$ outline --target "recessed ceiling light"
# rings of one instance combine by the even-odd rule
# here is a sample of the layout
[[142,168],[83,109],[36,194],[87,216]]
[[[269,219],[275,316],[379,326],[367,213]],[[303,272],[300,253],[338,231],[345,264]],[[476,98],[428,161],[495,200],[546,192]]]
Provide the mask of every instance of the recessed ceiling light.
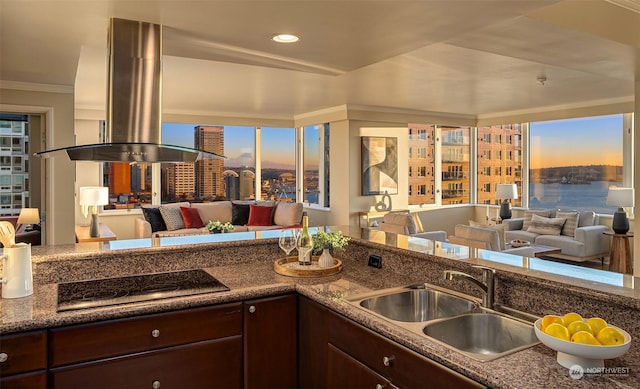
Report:
[[281,43],[292,43],[297,42],[301,39],[297,36],[292,34],[280,34],[273,36],[271,39],[276,42]]

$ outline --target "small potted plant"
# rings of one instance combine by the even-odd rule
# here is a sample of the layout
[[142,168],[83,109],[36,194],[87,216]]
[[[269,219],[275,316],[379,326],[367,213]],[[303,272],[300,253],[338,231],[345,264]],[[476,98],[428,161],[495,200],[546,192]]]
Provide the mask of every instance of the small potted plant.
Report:
[[313,236],[313,250],[314,254],[322,253],[321,254],[317,264],[321,267],[329,267],[333,265],[333,259],[330,252],[331,249],[343,251],[351,238],[343,236],[341,231],[331,232],[320,231]]
[[223,223],[219,221],[209,221],[206,226],[207,230],[211,233],[224,233],[233,231],[234,229],[233,225],[229,222],[227,222]]

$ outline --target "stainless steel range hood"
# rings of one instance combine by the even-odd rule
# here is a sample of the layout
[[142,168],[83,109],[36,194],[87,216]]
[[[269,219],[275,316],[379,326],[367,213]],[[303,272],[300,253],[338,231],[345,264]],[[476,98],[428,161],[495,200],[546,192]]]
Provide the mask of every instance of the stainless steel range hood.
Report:
[[223,156],[206,151],[179,146],[161,144],[162,46],[162,29],[160,25],[114,18],[110,20],[109,39],[109,61],[107,104],[107,127],[104,143],[73,146],[39,152],[37,156],[48,157],[65,151],[71,160],[109,162],[192,162],[202,159],[223,159]]

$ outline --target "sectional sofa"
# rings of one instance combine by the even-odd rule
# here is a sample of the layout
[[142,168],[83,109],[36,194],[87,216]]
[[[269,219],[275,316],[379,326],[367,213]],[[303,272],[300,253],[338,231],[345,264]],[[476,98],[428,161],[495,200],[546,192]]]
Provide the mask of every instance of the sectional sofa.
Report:
[[610,238],[602,233],[611,230],[608,226],[598,224],[598,215],[591,211],[569,211],[565,212],[553,210],[527,210],[523,218],[503,219],[506,243],[516,239],[524,240],[541,245],[556,247],[562,250],[560,254],[549,255],[553,257],[580,262],[595,259],[601,259],[609,255],[610,243]]
[[276,229],[301,226],[303,207],[302,203],[235,201],[216,201],[218,202],[198,203],[184,202],[142,207],[143,216],[135,219],[135,238],[142,238],[204,234],[210,233],[205,227],[209,221],[230,222],[234,227],[234,232]]

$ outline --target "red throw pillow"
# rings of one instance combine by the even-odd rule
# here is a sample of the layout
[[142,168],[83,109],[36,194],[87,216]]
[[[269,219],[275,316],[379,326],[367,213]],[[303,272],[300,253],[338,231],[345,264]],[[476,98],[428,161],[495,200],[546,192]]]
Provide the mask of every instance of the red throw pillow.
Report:
[[260,206],[251,204],[250,207],[249,217],[247,225],[250,226],[272,226],[272,217],[274,206]]
[[201,219],[197,208],[184,207],[180,207],[180,211],[182,218],[184,222],[185,228],[200,228],[204,227],[204,223]]

